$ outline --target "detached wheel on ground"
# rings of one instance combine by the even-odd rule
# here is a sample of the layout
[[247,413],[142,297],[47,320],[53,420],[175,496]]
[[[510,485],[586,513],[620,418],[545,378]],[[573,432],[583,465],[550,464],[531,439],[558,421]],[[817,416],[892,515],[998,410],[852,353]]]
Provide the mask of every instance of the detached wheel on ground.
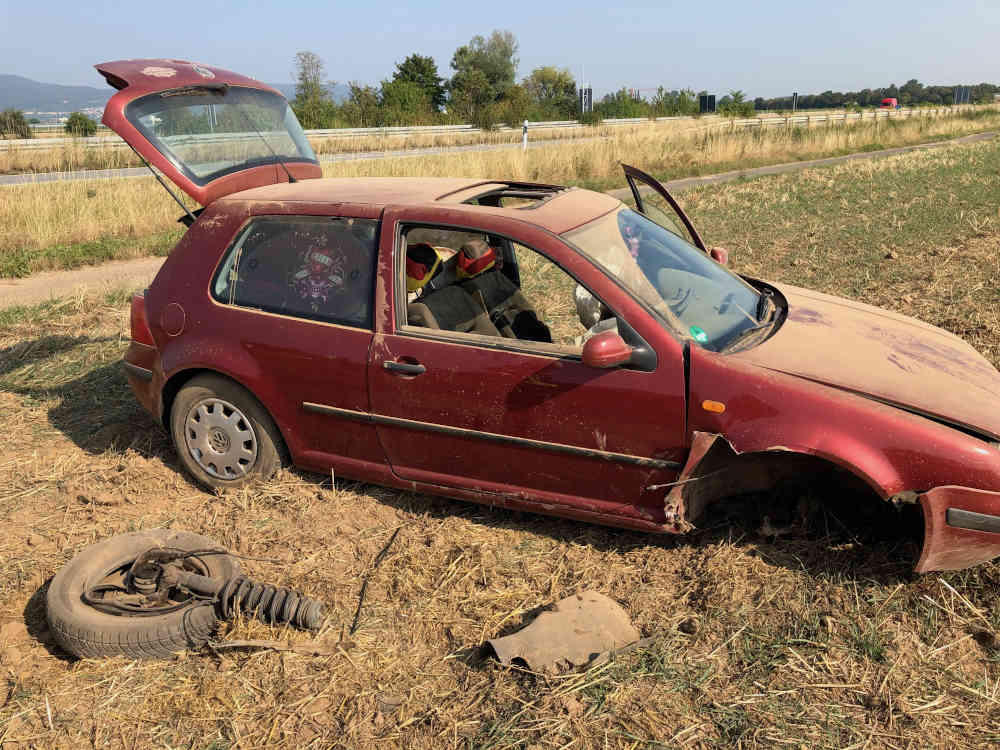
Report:
[[177,394],[170,413],[171,434],[180,460],[191,475],[201,484],[210,489],[237,488],[255,479],[271,477],[281,464],[279,449],[282,444],[280,434],[268,413],[252,394],[234,382],[222,376],[207,374],[194,377]]
[[[54,637],[63,649],[80,658],[92,658],[122,655],[133,658],[166,658],[179,651],[201,647],[217,628],[216,609],[212,602],[201,602],[185,592],[171,589],[163,600],[136,594],[126,575],[137,557],[151,548],[169,548],[192,552],[222,549],[214,540],[189,532],[155,529],[116,536],[84,549],[55,575],[47,591],[47,618]],[[202,554],[183,558],[184,569],[215,578],[230,578],[241,573],[238,561],[227,554]]]

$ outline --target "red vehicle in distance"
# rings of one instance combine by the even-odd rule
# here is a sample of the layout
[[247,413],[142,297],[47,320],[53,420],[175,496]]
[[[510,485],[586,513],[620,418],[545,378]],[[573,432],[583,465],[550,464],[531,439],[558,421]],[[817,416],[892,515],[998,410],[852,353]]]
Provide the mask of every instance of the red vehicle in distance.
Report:
[[880,109],[899,109],[900,107],[896,98],[883,98],[879,106]]
[[104,114],[105,123],[204,208],[185,217],[188,229],[144,295],[132,300],[132,343],[124,357],[129,382],[140,402],[171,433],[182,465],[207,488],[235,487],[273,472],[282,463],[399,488],[646,531],[684,533],[701,525],[718,500],[801,477],[865,490],[870,502],[923,513],[925,534],[917,571],[957,569],[1000,555],[1000,372],[959,337],[906,316],[793,286],[740,276],[714,258],[688,218],[661,184],[636,168],[624,167],[632,205],[595,191],[501,179],[321,179],[321,168],[283,96],[261,83],[218,68],[172,60],[132,60],[96,66],[117,90]]

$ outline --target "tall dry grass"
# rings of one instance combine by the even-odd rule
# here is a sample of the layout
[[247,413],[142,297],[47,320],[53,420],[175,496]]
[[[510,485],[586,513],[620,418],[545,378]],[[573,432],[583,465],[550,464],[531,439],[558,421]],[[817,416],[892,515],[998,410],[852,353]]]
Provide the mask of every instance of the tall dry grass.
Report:
[[[806,128],[772,128],[748,131],[686,126],[670,123],[671,127],[608,128],[604,138],[553,144],[523,152],[519,148],[332,163],[324,164],[325,176],[451,176],[488,177],[581,185],[602,190],[622,183],[620,162],[636,164],[664,179],[910,144],[1000,127],[1000,110],[982,110],[974,117],[962,116],[925,117],[894,121],[863,122]],[[41,253],[46,247],[118,238],[154,236],[175,229],[179,208],[152,179],[133,179],[42,183],[0,188],[0,270],[5,255],[17,253],[26,260],[18,265],[19,273],[62,267],[59,254]],[[123,250],[127,257],[144,252],[140,241]]]
[[[0,174],[31,173],[93,169],[108,169],[141,166],[141,162],[123,142],[110,143],[88,148],[85,140],[79,139],[47,149],[14,148],[0,142]],[[315,153],[321,156],[337,154],[388,151],[481,144],[496,145],[520,142],[522,136],[519,129],[486,132],[426,133],[402,135],[308,136]],[[622,126],[584,126],[555,129],[536,128],[530,132],[531,141],[571,141],[583,138],[606,137],[618,138],[631,133],[644,132],[653,137],[672,137],[681,133],[702,132],[709,129],[725,128],[727,121],[715,116],[662,121],[652,121]],[[816,117],[828,114],[839,114],[842,110],[813,110],[803,114]],[[766,112],[759,115],[760,119],[767,120],[786,115]],[[922,114],[912,115],[915,119],[949,115]],[[64,135],[59,132],[51,137]],[[111,132],[104,130],[102,136]]]
[[[82,138],[46,149],[11,148],[0,142],[0,174],[44,173],[48,172],[120,168],[143,166],[135,154],[122,142],[88,146]],[[408,135],[361,135],[346,137],[309,136],[309,141],[318,156],[337,154],[374,152],[471,145],[475,144],[496,145],[519,142],[522,138],[519,129],[485,132],[426,133]],[[698,126],[697,121],[682,120],[657,123],[652,122],[630,126],[613,127],[609,126],[549,129],[539,128],[531,133],[532,141],[566,141],[597,137],[607,137],[623,129],[652,128],[665,135]]]
[[50,252],[51,248],[110,240],[135,240],[120,245],[113,257],[123,258],[151,255],[148,239],[176,229],[180,208],[151,178],[144,179],[99,180],[32,184],[0,188],[0,273],[0,277],[72,265],[59,261],[64,253]]
[[608,138],[576,144],[566,143],[527,152],[516,150],[421,156],[402,159],[324,164],[324,175],[340,177],[365,176],[501,176],[512,179],[586,185],[604,188],[622,182],[621,162],[635,164],[665,180],[680,177],[906,145],[983,131],[1000,126],[1000,110],[982,110],[976,117],[950,116],[824,124],[811,127],[775,127],[733,131],[715,126],[677,129],[667,139],[656,129],[635,129],[612,133]]

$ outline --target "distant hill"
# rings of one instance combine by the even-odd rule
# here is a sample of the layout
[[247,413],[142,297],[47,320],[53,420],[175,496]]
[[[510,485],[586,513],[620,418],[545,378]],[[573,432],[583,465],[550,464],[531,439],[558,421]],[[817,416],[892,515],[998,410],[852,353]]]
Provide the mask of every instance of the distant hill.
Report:
[[[110,86],[93,87],[89,86],[68,86],[35,81],[18,75],[0,74],[0,109],[12,108],[36,112],[60,112],[65,113],[91,108],[102,109],[114,91]],[[295,85],[290,83],[280,84],[269,84],[290,99],[295,97]],[[338,84],[330,90],[334,98],[338,102],[346,98],[349,92],[348,86]]]
[[87,86],[69,86],[39,82],[16,75],[0,74],[0,109],[12,108],[38,112],[70,112],[92,107],[102,108],[113,91],[110,87],[102,88]]

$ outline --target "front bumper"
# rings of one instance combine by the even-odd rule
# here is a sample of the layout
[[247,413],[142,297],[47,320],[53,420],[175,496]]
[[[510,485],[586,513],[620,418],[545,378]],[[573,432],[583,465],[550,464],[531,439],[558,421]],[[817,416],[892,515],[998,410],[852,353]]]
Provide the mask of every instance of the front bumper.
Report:
[[917,496],[923,510],[925,531],[923,548],[915,569],[919,573],[938,570],[958,570],[991,560],[1000,555],[1000,493],[957,486],[940,486]]

